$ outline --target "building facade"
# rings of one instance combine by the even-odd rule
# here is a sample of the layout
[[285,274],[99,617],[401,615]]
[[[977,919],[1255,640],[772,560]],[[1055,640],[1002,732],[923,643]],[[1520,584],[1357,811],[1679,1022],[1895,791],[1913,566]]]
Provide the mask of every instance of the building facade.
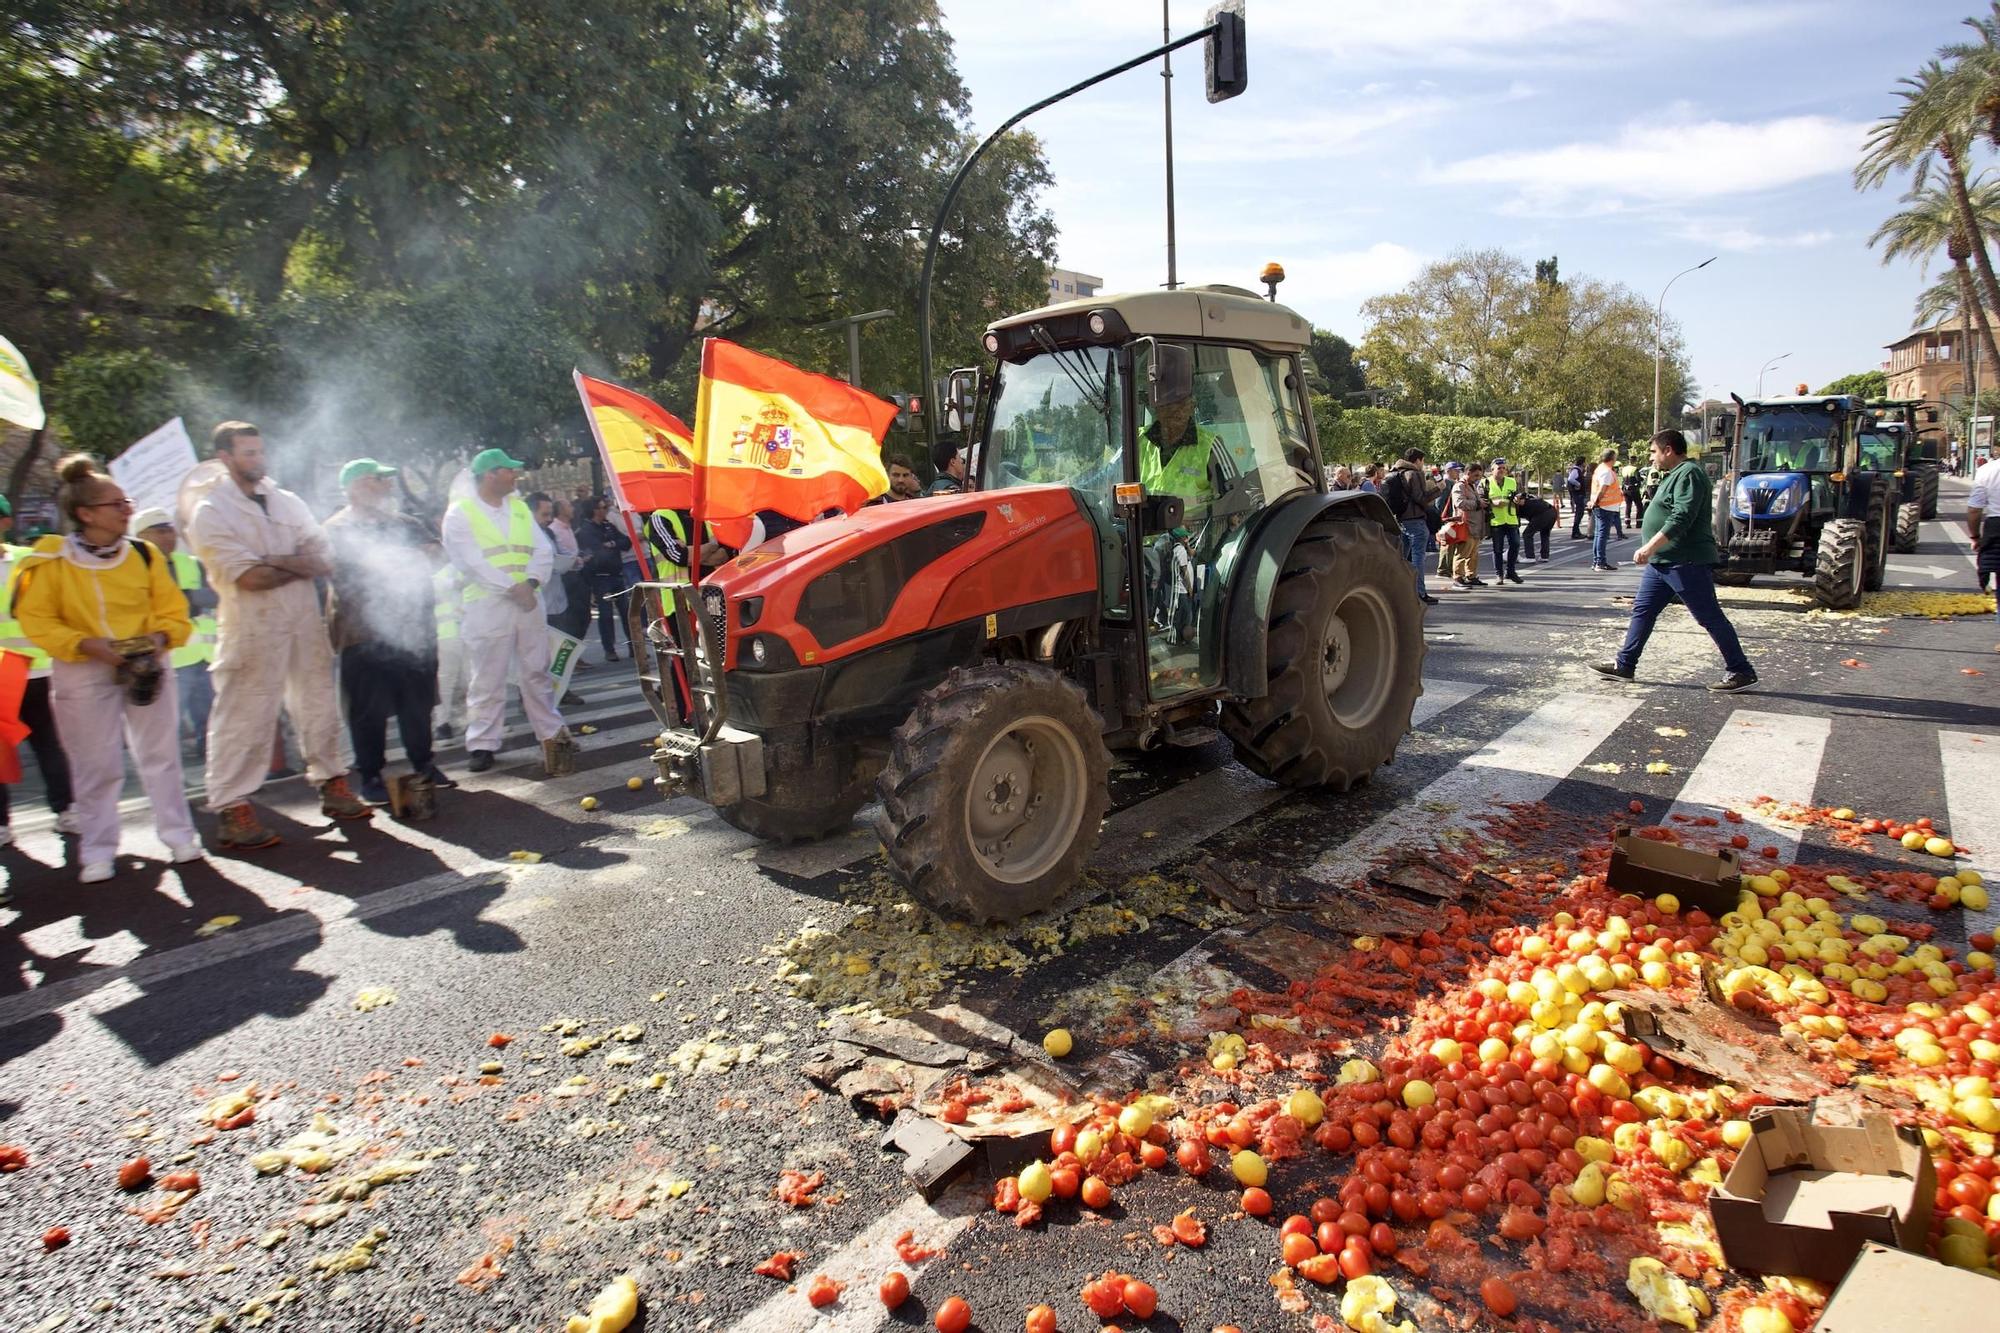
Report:
[[1962,323],[1956,319],[1912,332],[1887,346],[1888,358],[1885,365],[1889,398],[1923,399],[1956,404],[1971,390],[1992,387],[1992,372],[1981,352],[1977,335],[1966,348]]
[[1096,295],[1102,289],[1104,278],[1062,268],[1053,268],[1048,273],[1049,299],[1051,304],[1083,297]]

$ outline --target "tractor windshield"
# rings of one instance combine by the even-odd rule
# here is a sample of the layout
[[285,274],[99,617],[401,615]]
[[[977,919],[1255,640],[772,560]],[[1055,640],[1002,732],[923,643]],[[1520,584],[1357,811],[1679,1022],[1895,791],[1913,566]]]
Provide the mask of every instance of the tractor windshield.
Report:
[[1780,408],[1763,410],[1744,416],[1738,470],[1742,474],[1803,471],[1829,474],[1839,466],[1839,444],[1840,414],[1816,408]]
[[1859,440],[1862,470],[1876,472],[1893,472],[1902,467],[1903,438],[1900,429],[1892,426],[1884,426],[1876,430],[1860,433]]
[[997,370],[991,401],[991,426],[982,480],[983,489],[998,489],[1027,484],[1051,483],[1107,492],[1118,475],[1122,452],[1122,403],[1113,348],[1083,347],[1044,352],[1018,364],[1002,363]]

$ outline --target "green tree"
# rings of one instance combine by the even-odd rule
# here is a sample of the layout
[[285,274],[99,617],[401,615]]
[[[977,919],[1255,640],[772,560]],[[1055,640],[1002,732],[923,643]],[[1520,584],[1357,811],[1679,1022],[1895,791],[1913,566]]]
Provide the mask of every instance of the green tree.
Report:
[[[1884,265],[1897,258],[1916,258],[1920,273],[1927,277],[1931,260],[1941,248],[1951,263],[1957,310],[1964,325],[1963,347],[1971,347],[1972,323],[1977,323],[1989,357],[1995,352],[1995,337],[1986,308],[1977,300],[1971,259],[1975,246],[1974,236],[1963,227],[1952,192],[1926,179],[1904,196],[1905,207],[1884,221],[1870,237],[1870,246],[1880,246]],[[2000,224],[2000,185],[1980,179],[1971,182],[1968,189],[1974,217],[1979,227],[1989,231]],[[1933,167],[1931,178],[1940,173]]]
[[1313,393],[1328,395],[1334,402],[1344,402],[1347,395],[1365,391],[1368,387],[1364,373],[1357,361],[1354,347],[1346,338],[1326,330],[1314,328],[1308,352],[1307,381]]
[[1839,378],[1815,391],[1820,395],[1850,395],[1873,399],[1885,397],[1887,393],[1887,374],[1879,369],[1849,374]]

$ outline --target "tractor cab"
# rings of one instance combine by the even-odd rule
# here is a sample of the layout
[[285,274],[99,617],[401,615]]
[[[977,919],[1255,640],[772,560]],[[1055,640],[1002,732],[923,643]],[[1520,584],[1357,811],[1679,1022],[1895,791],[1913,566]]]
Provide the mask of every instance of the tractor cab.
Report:
[[1895,542],[1897,550],[1914,551],[1919,520],[1936,518],[1939,480],[1944,468],[1943,455],[1944,436],[1938,403],[1915,399],[1883,400],[1872,401],[1868,406],[1880,422],[1895,425],[1906,443],[1900,473],[1900,500],[1912,511],[1907,516],[1898,511],[1899,524]]
[[1716,518],[1718,543],[1726,556],[1722,580],[1739,584],[1758,574],[1796,572],[1812,578],[1816,596],[1825,606],[1854,607],[1864,591],[1881,587],[1892,528],[1898,441],[1879,432],[1880,421],[1859,400],[1845,394],[1738,401],[1728,466],[1717,486]]

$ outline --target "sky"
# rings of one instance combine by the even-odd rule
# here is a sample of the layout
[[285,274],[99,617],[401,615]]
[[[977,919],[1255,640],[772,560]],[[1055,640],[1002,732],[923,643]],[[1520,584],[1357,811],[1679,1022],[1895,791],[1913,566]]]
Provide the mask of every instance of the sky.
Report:
[[[1425,264],[1460,249],[1500,247],[1528,261],[1557,255],[1563,272],[1623,283],[1654,302],[1677,273],[1715,255],[1714,264],[1675,280],[1665,306],[1685,335],[1698,396],[1754,395],[1763,368],[1768,394],[1881,366],[1885,344],[1906,334],[1923,277],[1913,262],[1884,267],[1867,243],[1908,182],[1858,194],[1850,177],[1868,128],[1895,108],[1894,86],[1946,43],[1965,39],[1972,0],[1440,0],[1246,0],[1249,90],[1222,104],[1206,103],[1199,45],[1177,54],[1173,88],[1180,280],[1252,287],[1267,260],[1284,264],[1280,298],[1316,323],[1359,342],[1363,300],[1406,284]],[[1109,291],[1156,287],[1166,280],[1161,81],[1155,65],[1132,71],[1029,118],[1055,180],[1042,199],[1059,226],[1059,263],[1106,279]],[[1161,0],[942,0],[977,132],[984,134],[1029,103],[1160,43]],[[1168,0],[1176,36],[1202,26],[1207,0]]]

